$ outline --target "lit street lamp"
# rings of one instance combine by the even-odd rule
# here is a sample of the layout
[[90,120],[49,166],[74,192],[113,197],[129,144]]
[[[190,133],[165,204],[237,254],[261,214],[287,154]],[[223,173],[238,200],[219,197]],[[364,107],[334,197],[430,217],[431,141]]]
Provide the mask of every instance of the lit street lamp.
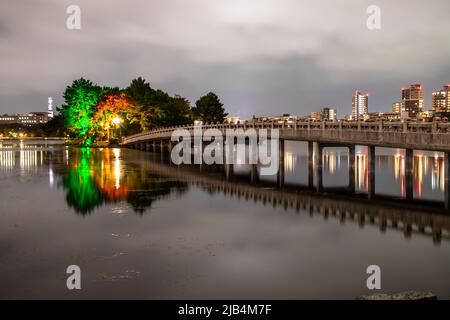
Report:
[[119,117],[116,117],[114,119],[113,117],[113,122],[117,127],[122,121],[123,120]]
[[116,133],[116,137],[119,138],[120,138],[120,129],[120,125],[123,121],[123,119],[121,117],[117,116],[112,119],[113,124],[115,125],[115,129],[118,130],[119,130],[119,132]]

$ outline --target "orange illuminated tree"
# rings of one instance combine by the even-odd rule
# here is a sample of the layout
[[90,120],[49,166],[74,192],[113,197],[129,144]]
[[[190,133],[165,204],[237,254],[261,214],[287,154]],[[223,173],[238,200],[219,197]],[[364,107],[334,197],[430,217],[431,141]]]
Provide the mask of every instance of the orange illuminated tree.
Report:
[[127,97],[125,93],[123,92],[116,94],[107,94],[98,104],[92,120],[93,127],[96,132],[97,136],[102,140],[110,140],[111,130],[118,128],[123,121],[126,114],[130,112],[133,112],[134,106]]

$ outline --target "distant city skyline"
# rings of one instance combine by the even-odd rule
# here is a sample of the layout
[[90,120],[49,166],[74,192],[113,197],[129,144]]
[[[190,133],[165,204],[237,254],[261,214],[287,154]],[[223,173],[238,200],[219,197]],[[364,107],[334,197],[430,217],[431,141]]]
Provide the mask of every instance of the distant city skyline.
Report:
[[22,113],[47,109],[47,97],[52,96],[54,107],[61,105],[64,88],[74,79],[82,77],[107,85],[125,87],[134,77],[143,76],[154,87],[187,97],[192,105],[200,97],[211,90],[218,94],[230,115],[248,118],[255,114],[275,115],[279,113],[304,114],[330,106],[336,107],[340,115],[351,113],[351,94],[358,88],[370,91],[370,110],[390,111],[392,103],[397,100],[401,86],[413,83],[421,83],[425,90],[425,106],[429,110],[431,92],[439,91],[447,82],[450,72],[448,33],[450,22],[447,18],[450,2],[443,0],[420,2],[379,0],[376,4],[381,7],[382,21],[381,30],[368,30],[366,26],[366,9],[373,1],[343,0],[338,3],[327,1],[260,0],[238,1],[172,0],[132,1],[127,4],[84,0],[76,1],[81,9],[81,30],[67,30],[66,25],[66,8],[72,1],[44,1],[23,3],[7,0],[0,13],[0,68],[0,113]]
[[[386,110],[381,110],[369,109],[369,97],[372,95],[367,91],[355,90],[352,97],[351,109],[349,113],[342,112],[339,108],[333,107],[324,107],[314,110],[309,113],[292,113],[280,112],[272,114],[253,114],[252,116],[260,117],[271,116],[281,116],[284,114],[294,116],[304,116],[313,118],[340,119],[350,116],[352,120],[357,120],[363,115],[373,113],[399,113],[406,112],[411,116],[415,117],[417,113],[430,111],[441,112],[450,112],[450,84],[445,84],[438,90],[431,90],[429,100],[431,101],[426,105],[427,97],[423,87],[420,83],[415,83],[405,87],[400,87],[400,99],[395,100],[391,103],[391,107]],[[46,113],[48,113],[48,117],[52,118],[54,114],[53,97],[47,97]],[[0,112],[0,115],[25,115],[29,113],[36,113],[45,112],[39,109],[29,110],[23,112]],[[231,117],[244,118],[230,114]],[[416,109],[412,112],[410,111]]]

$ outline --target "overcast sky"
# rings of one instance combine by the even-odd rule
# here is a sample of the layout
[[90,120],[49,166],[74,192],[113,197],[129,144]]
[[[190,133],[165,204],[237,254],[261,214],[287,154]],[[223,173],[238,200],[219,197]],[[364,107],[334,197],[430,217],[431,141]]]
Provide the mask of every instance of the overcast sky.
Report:
[[[246,118],[255,115],[274,115],[284,113],[300,115],[325,107],[336,107],[340,116],[351,112],[351,97],[355,89],[370,91],[369,111],[390,111],[392,101],[399,100],[401,87],[418,82],[425,86],[428,109],[431,91],[450,83],[450,0],[409,1],[405,0],[206,0],[129,0],[125,1],[87,0],[0,0],[0,113],[15,113],[46,110],[47,96],[53,96],[57,104],[61,103],[63,90],[73,80],[82,76],[103,85],[125,87],[134,77],[143,76],[154,87],[185,96],[194,104],[197,98],[210,91],[216,92],[221,98],[229,114]],[[371,3],[381,7],[381,30],[372,31],[366,28],[367,8]],[[71,3],[81,7],[81,30],[66,29],[67,8]]]

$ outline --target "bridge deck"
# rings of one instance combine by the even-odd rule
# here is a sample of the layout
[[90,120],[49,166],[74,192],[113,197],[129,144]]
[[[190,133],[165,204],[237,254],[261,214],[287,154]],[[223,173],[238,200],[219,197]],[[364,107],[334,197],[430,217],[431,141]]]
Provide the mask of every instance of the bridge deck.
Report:
[[[224,135],[227,129],[255,129],[258,134],[260,129],[278,129],[280,140],[311,141],[327,144],[354,145],[365,145],[385,147],[441,151],[450,151],[450,123],[442,123],[382,122],[298,122],[248,122],[240,124],[210,124],[202,126],[202,130],[219,129]],[[173,130],[184,129],[193,134],[194,126],[179,126],[159,129],[130,136],[123,139],[122,145],[128,145],[136,143],[149,142],[156,140],[170,140]]]

